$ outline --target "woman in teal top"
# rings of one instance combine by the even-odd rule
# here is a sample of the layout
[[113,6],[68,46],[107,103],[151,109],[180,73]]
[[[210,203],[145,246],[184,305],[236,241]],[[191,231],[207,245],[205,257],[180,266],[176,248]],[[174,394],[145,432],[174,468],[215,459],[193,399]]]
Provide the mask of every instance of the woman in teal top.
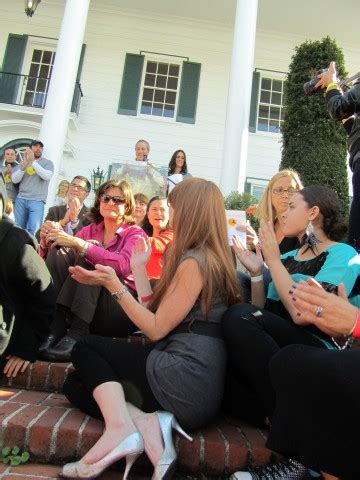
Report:
[[[271,418],[275,401],[275,397],[269,376],[268,368],[271,358],[282,348],[290,344],[303,344],[323,348],[339,349],[337,341],[313,325],[305,322],[299,316],[294,303],[288,293],[294,283],[313,276],[327,291],[337,293],[337,288],[340,283],[344,283],[348,293],[352,291],[358,274],[350,264],[358,253],[350,246],[339,242],[346,234],[346,226],[340,215],[339,204],[336,194],[325,186],[309,186],[290,198],[288,210],[284,214],[283,228],[285,236],[294,237],[305,231],[308,224],[308,240],[298,249],[280,256],[278,244],[271,223],[262,222],[259,236],[261,247],[257,249],[257,253],[247,251],[238,239],[234,239],[234,249],[239,259],[249,271],[252,278],[252,305],[240,304],[232,306],[225,316],[223,323],[231,367],[240,385],[245,386],[262,404],[258,407],[249,401],[252,410],[241,408],[241,412],[249,413],[252,419],[260,422],[266,417]],[[271,272],[272,279],[266,299],[262,279],[263,257]],[[243,390],[240,398],[245,398]],[[253,408],[260,408],[256,413]]]

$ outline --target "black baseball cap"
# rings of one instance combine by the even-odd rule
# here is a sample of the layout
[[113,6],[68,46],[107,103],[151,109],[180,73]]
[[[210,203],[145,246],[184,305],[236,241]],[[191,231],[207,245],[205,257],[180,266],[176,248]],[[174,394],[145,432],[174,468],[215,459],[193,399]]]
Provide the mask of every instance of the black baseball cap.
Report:
[[43,149],[44,145],[40,140],[33,140],[30,145],[30,147],[34,146],[35,145],[40,144]]

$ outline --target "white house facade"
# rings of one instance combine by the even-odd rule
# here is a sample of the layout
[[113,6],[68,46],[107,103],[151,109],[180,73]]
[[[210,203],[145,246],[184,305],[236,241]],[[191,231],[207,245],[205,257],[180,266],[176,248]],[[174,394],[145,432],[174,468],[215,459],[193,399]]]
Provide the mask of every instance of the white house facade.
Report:
[[178,2],[171,0],[43,0],[31,19],[24,15],[24,0],[2,0],[0,7],[2,26],[0,33],[0,153],[9,145],[21,149],[30,139],[38,138],[45,143],[45,156],[56,163],[50,198],[61,178],[71,179],[76,173],[88,176],[98,165],[106,172],[115,164],[133,158],[135,141],[144,137],[151,145],[149,160],[158,167],[166,167],[173,152],[180,148],[186,151],[190,173],[209,179],[220,185],[224,192],[245,187],[259,196],[268,179],[277,171],[281,157],[281,122],[284,80],[295,46],[308,39],[319,39],[330,34],[343,49],[348,72],[354,73],[360,70],[360,53],[357,24],[360,5],[356,0],[344,0],[340,5],[333,0],[319,2],[286,0],[185,0]]

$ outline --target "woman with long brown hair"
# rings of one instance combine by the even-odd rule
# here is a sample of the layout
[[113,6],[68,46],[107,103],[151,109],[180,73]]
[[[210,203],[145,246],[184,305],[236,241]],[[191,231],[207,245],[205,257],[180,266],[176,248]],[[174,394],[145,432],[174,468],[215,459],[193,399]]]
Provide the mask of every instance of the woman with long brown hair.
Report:
[[70,375],[64,385],[64,392],[70,401],[88,414],[105,420],[105,432],[91,450],[78,462],[64,466],[62,474],[66,477],[95,477],[120,458],[126,457],[126,478],[133,461],[145,450],[155,468],[152,479],[169,478],[176,462],[176,455],[172,440],[172,427],[182,432],[177,420],[186,428],[198,428],[208,423],[218,411],[222,398],[226,358],[221,325],[221,319],[228,306],[239,300],[235,271],[230,248],[227,244],[226,222],[223,198],[217,186],[210,181],[194,178],[178,185],[169,195],[170,213],[170,224],[174,230],[174,240],[166,252],[163,273],[153,292],[146,276],[146,262],[149,257],[149,248],[144,240],[138,241],[132,257],[132,267],[140,302],[150,302],[148,308],[136,302],[110,267],[96,266],[94,272],[77,267],[70,268],[72,278],[89,285],[102,285],[113,295],[129,317],[154,343],[147,347],[122,341],[90,336],[75,345],[72,355],[75,372]]

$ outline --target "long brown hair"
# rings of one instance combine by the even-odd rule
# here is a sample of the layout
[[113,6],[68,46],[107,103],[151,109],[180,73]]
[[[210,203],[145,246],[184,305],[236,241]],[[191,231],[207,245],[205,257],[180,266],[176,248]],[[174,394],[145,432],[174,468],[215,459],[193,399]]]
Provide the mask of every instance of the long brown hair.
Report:
[[94,204],[90,211],[89,217],[91,221],[97,224],[104,220],[100,212],[100,196],[105,193],[111,188],[117,188],[121,190],[126,200],[124,219],[124,223],[131,224],[135,223],[132,215],[134,211],[135,205],[134,197],[129,183],[123,180],[115,179],[111,179],[101,185],[96,192]]
[[196,250],[201,253],[202,260],[199,265],[203,280],[203,288],[200,296],[202,309],[205,314],[209,312],[215,294],[219,294],[222,299],[229,305],[240,301],[240,297],[231,250],[228,244],[224,202],[222,195],[219,189],[213,182],[198,178],[192,178],[178,184],[169,194],[168,201],[173,209],[172,227],[174,231],[174,242],[170,244],[164,257],[164,266],[162,275],[154,290],[154,296],[149,308],[153,311],[157,309],[168,289],[182,260],[183,254],[189,250]]

